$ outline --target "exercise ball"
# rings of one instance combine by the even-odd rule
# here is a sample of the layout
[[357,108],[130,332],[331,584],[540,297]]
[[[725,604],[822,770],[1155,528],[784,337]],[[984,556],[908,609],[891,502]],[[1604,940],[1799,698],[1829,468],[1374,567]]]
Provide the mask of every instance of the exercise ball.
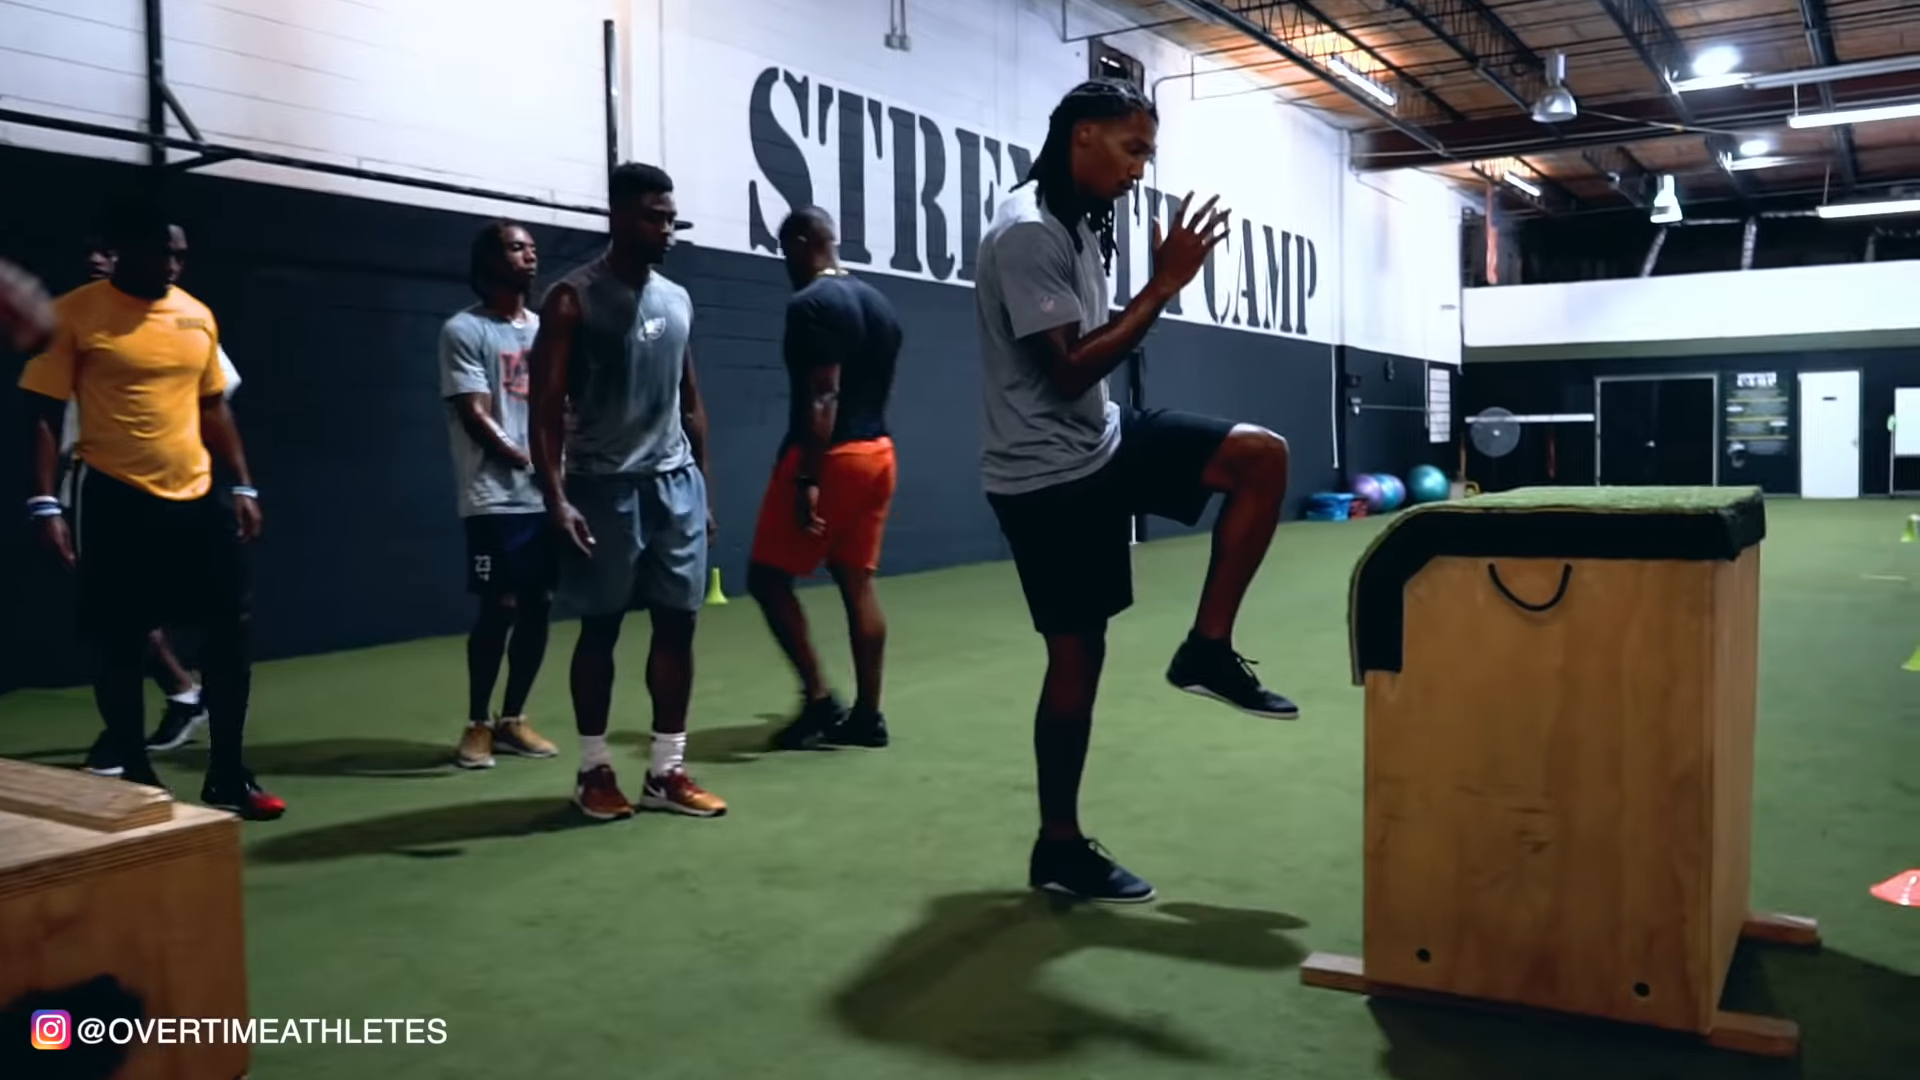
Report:
[[1372,474],[1360,474],[1352,480],[1350,490],[1357,500],[1365,503],[1370,513],[1384,511],[1386,491],[1379,482],[1379,478]]
[[1385,510],[1390,511],[1398,510],[1404,503],[1407,495],[1407,489],[1404,483],[1396,476],[1389,474],[1376,474],[1377,478],[1385,492]]
[[1444,473],[1435,466],[1423,464],[1415,467],[1410,473],[1408,479],[1409,494],[1415,503],[1422,503],[1446,500],[1450,493],[1450,485]]

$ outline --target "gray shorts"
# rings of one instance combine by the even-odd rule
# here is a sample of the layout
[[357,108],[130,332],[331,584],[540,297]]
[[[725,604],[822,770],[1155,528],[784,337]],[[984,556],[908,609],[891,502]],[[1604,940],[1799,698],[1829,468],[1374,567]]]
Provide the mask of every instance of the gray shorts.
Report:
[[585,518],[596,543],[591,559],[563,540],[560,597],[575,614],[586,617],[646,609],[698,611],[704,603],[708,563],[707,494],[703,473],[694,465],[659,476],[568,476],[566,483],[568,500]]

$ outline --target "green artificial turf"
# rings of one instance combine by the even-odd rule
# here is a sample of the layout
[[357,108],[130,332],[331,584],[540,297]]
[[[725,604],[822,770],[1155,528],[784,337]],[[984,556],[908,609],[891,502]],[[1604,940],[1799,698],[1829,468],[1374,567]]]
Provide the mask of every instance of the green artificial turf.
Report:
[[1710,513],[1726,511],[1761,496],[1757,487],[1619,486],[1556,487],[1540,486],[1476,496],[1468,499],[1430,503],[1413,508],[1412,513],[1529,511],[1550,510],[1620,513]]
[[[1008,565],[979,566],[882,581],[890,622],[890,750],[768,755],[761,748],[796,691],[751,604],[739,599],[703,619],[690,754],[696,777],[732,802],[731,816],[578,826],[565,804],[577,752],[566,717],[566,662],[574,627],[558,626],[531,711],[564,756],[460,774],[445,764],[465,713],[462,641],[446,639],[261,665],[255,682],[251,758],[266,783],[292,801],[287,818],[245,827],[251,1000],[262,1017],[442,1017],[449,1039],[441,1046],[260,1046],[252,1075],[263,1080],[591,1077],[901,1080],[966,1077],[1485,1080],[1788,1077],[1853,1080],[1910,1076],[1920,1050],[1920,912],[1872,899],[1869,886],[1920,862],[1920,675],[1900,670],[1920,637],[1920,546],[1899,544],[1906,504],[1778,502],[1769,505],[1752,885],[1755,907],[1819,917],[1824,949],[1742,948],[1726,1004],[1796,1019],[1805,1033],[1800,1062],[1753,1060],[1615,1026],[1516,1018],[1385,1002],[1301,986],[1297,966],[1310,950],[1357,953],[1361,926],[1362,693],[1349,684],[1345,611],[1349,572],[1381,521],[1284,526],[1237,634],[1264,679],[1303,705],[1298,723],[1257,720],[1167,688],[1161,672],[1191,618],[1208,549],[1203,537],[1137,548],[1137,606],[1116,623],[1083,802],[1088,829],[1162,891],[1151,908],[1061,911],[1022,890],[1034,815],[1029,727],[1043,659]],[[0,754],[74,764],[97,729],[89,694],[77,689],[0,698]],[[613,740],[622,774],[636,787],[646,752],[642,621],[623,640]],[[844,687],[843,619],[830,592],[808,592],[818,641]],[[203,743],[162,759],[165,778],[192,796]]]

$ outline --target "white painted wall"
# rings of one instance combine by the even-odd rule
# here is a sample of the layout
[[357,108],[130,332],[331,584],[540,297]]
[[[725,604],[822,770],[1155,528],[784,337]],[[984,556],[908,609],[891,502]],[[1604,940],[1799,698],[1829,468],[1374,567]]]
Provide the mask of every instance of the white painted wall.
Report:
[[[758,160],[750,116],[755,80],[774,70],[773,121],[792,138],[804,128],[788,83],[804,80],[810,113],[798,144],[816,200],[839,212],[841,116],[828,112],[823,145],[818,108],[821,86],[881,103],[879,141],[869,123],[862,166],[872,271],[967,283],[938,262],[922,209],[907,245],[895,245],[893,108],[914,117],[914,181],[926,178],[928,136],[939,142],[947,180],[931,201],[946,221],[945,252],[961,256],[963,214],[985,216],[1014,177],[1009,143],[1038,153],[1052,104],[1088,71],[1085,43],[1062,43],[1058,0],[910,0],[911,52],[886,49],[887,5],[826,0],[246,0],[164,0],[168,80],[204,134],[215,142],[591,206],[603,201],[602,19],[614,19],[621,35],[623,137],[628,156],[659,162],[675,175],[692,243],[751,253],[753,205],[772,225],[789,209]],[[1245,224],[1218,253],[1211,298],[1200,280],[1182,297],[1180,319],[1447,361],[1458,360],[1457,323],[1443,306],[1458,287],[1458,201],[1425,175],[1354,177],[1344,167],[1341,136],[1316,118],[1142,30],[1109,39],[1144,62],[1162,110],[1161,156],[1147,183],[1173,193],[1219,194]],[[145,115],[141,0],[0,0],[0,106],[137,131]],[[208,173],[488,214],[507,210],[534,221],[592,227],[594,218],[244,163],[210,165]],[[0,142],[138,161],[143,147],[0,124]],[[1074,36],[1121,25],[1112,15],[1075,0],[1067,29]],[[1137,289],[1146,264],[1147,209],[1137,201],[1128,257]],[[977,205],[961,207],[962,157],[974,155],[982,182]],[[1302,284],[1310,286],[1303,333],[1296,308]]]
[[1707,273],[1557,284],[1482,287],[1463,290],[1464,341],[1469,348],[1491,348],[1737,339],[1920,329],[1920,308],[1912,299],[1920,293],[1920,262],[1907,261]]
[[1461,360],[1461,213],[1470,201],[1456,188],[1437,177],[1410,169],[1394,172],[1346,175],[1343,193],[1341,245],[1344,265],[1343,302],[1343,341],[1351,347],[1457,365]]

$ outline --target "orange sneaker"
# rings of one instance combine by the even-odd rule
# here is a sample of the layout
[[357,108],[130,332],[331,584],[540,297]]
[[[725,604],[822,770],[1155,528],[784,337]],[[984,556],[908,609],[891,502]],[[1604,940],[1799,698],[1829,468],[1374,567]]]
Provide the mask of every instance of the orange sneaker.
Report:
[[489,768],[494,766],[495,730],[484,724],[468,722],[457,748],[454,763],[459,767],[469,769]]
[[612,766],[602,764],[578,773],[573,802],[587,817],[602,821],[623,819],[632,816],[634,808],[619,788]]
[[705,818],[725,815],[728,805],[719,797],[702,789],[683,769],[677,769],[663,777],[649,774],[643,787],[640,807]]
[[558,749],[553,743],[536,732],[524,716],[499,718],[494,729],[494,749],[503,752],[533,758],[549,758],[557,755]]

